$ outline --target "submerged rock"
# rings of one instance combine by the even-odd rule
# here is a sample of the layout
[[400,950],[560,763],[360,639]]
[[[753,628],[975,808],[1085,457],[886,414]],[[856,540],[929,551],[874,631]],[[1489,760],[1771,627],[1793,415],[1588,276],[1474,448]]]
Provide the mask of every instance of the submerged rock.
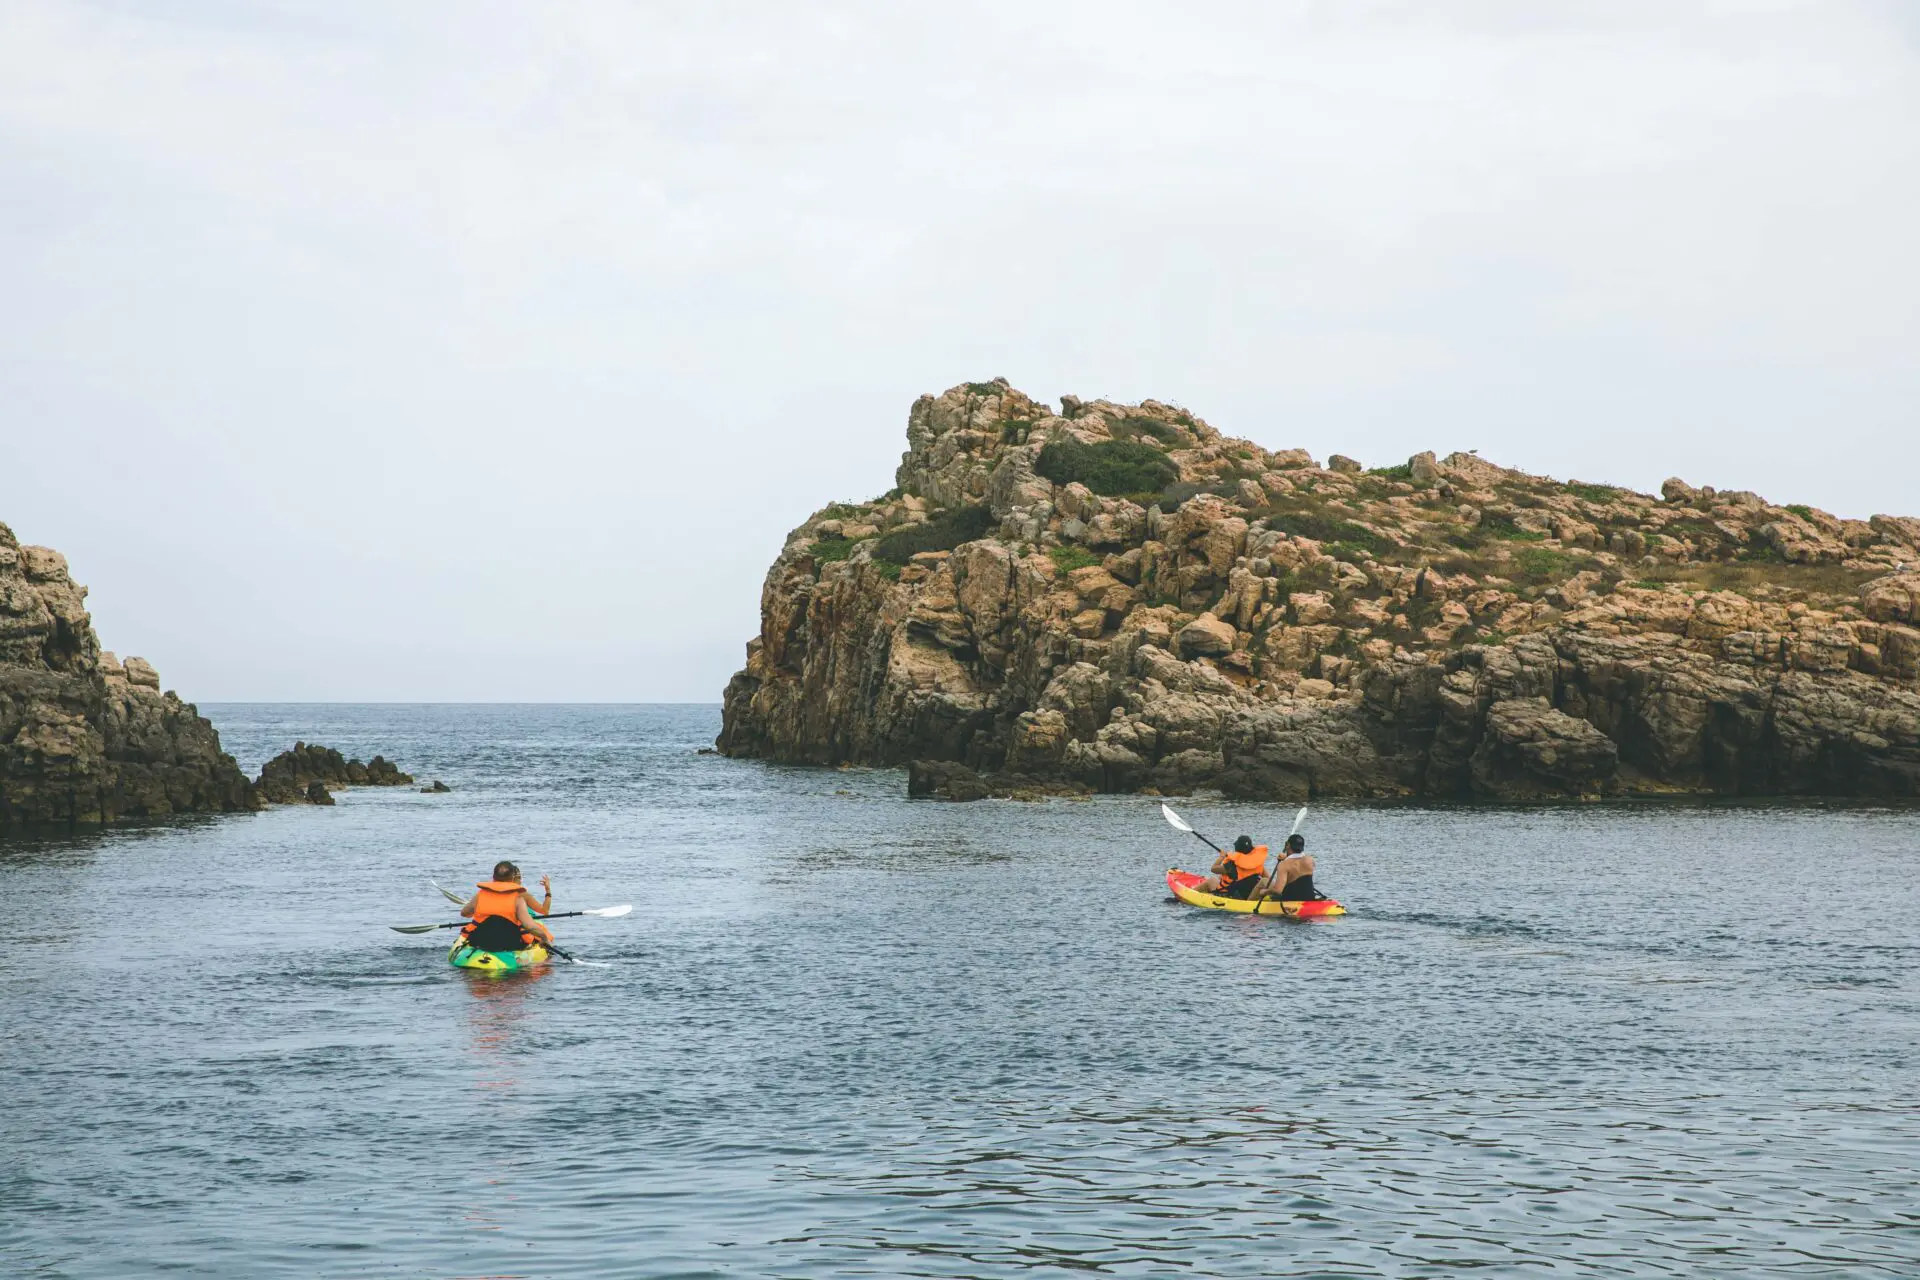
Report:
[[896,491],[872,502],[829,506],[793,532],[763,582],[761,630],[726,690],[719,750],[798,763],[908,765],[912,794],[959,798],[1081,788],[1109,791],[1221,789],[1235,796],[1292,800],[1331,795],[1506,799],[1644,793],[1920,795],[1920,554],[1920,519],[1879,515],[1865,521],[1669,480],[1660,496],[1531,476],[1459,451],[1371,471],[1338,454],[1322,469],[1300,450],[1265,451],[1170,405],[1063,399],[1059,413],[999,381],[964,385],[913,404]]
[[124,663],[100,647],[84,604],[88,589],[72,581],[65,558],[52,549],[21,545],[8,527],[0,523],[0,832],[44,824],[86,825],[187,813],[248,811],[260,807],[252,787],[222,746],[213,726],[173,692],[161,692],[159,673],[145,660],[131,656]]

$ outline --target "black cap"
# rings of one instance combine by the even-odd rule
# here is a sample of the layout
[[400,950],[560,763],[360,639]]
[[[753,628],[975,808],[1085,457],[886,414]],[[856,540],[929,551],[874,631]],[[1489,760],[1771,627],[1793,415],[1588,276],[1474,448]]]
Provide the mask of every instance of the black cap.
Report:
[[1247,835],[1241,835],[1236,840],[1234,844],[1235,851],[1243,853],[1252,851],[1254,846],[1251,837]]

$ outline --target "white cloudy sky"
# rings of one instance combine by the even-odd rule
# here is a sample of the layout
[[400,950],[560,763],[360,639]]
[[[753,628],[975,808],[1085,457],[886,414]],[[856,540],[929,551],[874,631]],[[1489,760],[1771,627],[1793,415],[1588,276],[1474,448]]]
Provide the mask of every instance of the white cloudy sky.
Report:
[[1033,394],[1175,399],[1236,435],[1381,463],[1462,447],[1541,473],[1654,487],[1668,474],[1858,514],[1920,511],[1920,5],[1904,0],[1482,0],[998,3],[365,3],[0,0],[0,521],[69,555],[109,647],[147,655],[188,698],[714,700],[756,626],[759,582],[785,531],[826,500],[888,489],[913,395],[1002,374]]

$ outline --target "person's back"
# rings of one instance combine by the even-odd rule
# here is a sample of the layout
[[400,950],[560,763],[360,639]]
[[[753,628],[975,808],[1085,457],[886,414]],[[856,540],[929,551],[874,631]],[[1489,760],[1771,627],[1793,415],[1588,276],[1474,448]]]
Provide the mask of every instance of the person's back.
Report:
[[[528,907],[530,892],[520,883],[518,867],[508,861],[496,864],[492,880],[478,884],[474,896],[463,906],[461,914],[472,918],[473,923],[462,930],[462,938],[469,945],[482,950],[513,951],[552,941],[550,932],[531,917]],[[551,891],[549,886],[543,909],[550,909]]]
[[1282,859],[1276,866],[1273,876],[1275,887],[1270,887],[1263,896],[1285,901],[1309,901],[1323,898],[1313,884],[1314,860],[1305,854],[1305,838],[1296,833],[1289,837],[1283,849]]

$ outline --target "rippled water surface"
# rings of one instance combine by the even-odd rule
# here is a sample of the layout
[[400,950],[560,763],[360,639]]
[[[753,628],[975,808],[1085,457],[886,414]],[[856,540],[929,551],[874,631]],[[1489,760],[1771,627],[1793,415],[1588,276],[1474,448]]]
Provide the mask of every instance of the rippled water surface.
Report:
[[[1168,901],[1161,873],[1207,856],[1139,797],[1044,803],[908,804],[899,773],[793,770],[693,754],[718,728],[712,707],[205,707],[248,771],[298,737],[390,757],[455,792],[355,790],[336,805],[0,846],[11,902],[0,1051],[0,1271],[10,1275],[817,1276],[1655,1274],[1920,1275],[1920,818],[1909,810],[1648,807],[1491,811],[1315,807],[1305,831],[1349,919],[1305,925],[1199,911]],[[453,919],[427,879],[468,886],[505,855],[556,880],[557,908],[634,902],[626,921],[567,921],[561,939],[595,964],[490,982],[449,968],[441,939],[398,936],[386,924]],[[1200,800],[1178,802],[1202,832],[1279,840],[1292,814]]]

